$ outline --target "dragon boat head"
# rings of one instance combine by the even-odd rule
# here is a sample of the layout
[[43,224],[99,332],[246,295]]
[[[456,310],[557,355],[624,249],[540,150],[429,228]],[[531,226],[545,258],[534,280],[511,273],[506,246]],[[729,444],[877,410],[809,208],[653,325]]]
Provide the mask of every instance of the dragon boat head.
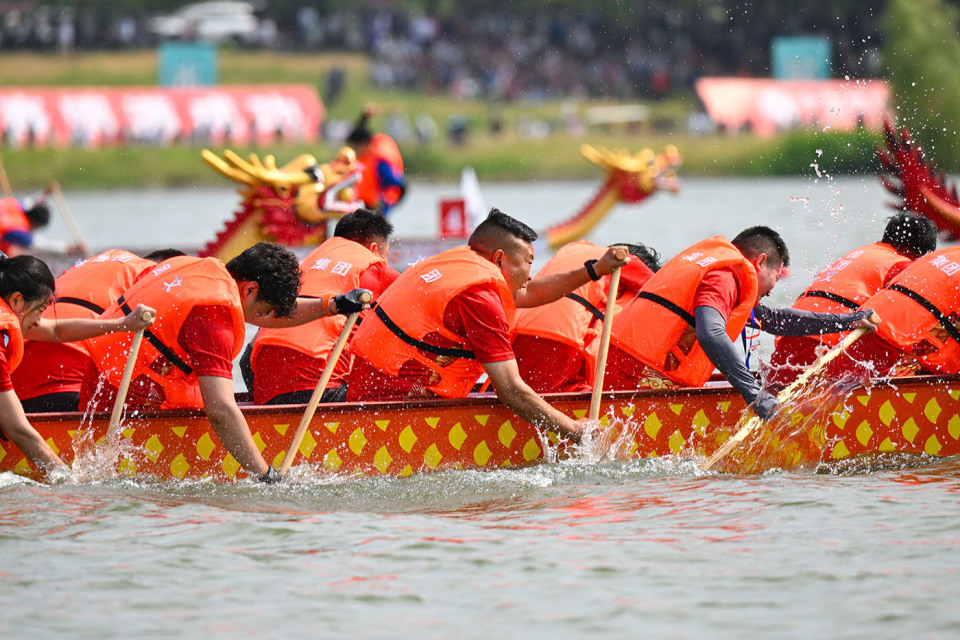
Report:
[[343,146],[331,161],[320,164],[314,156],[307,154],[300,155],[282,167],[277,167],[275,157],[269,154],[261,160],[255,153],[245,160],[228,148],[221,157],[205,148],[201,154],[204,161],[221,174],[241,184],[241,207],[218,235],[200,254],[228,260],[259,241],[270,241],[292,246],[320,244],[327,236],[327,220],[339,218],[363,205],[356,197],[355,185],[360,177],[360,168],[354,150]]
[[634,204],[639,202],[660,189],[677,193],[680,188],[680,182],[675,170],[682,164],[682,156],[675,145],[667,145],[661,153],[656,153],[651,149],[645,148],[633,154],[622,150],[614,152],[602,147],[595,147],[584,143],[579,150],[589,160],[606,171],[608,175],[608,183],[615,183],[619,190],[619,199],[624,202]]

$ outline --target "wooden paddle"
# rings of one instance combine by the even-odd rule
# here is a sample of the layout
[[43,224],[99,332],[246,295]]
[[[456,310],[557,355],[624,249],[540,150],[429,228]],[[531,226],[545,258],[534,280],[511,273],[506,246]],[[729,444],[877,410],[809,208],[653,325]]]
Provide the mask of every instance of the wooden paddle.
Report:
[[[621,268],[617,266],[612,273],[608,293],[608,298],[604,318],[596,368],[588,416],[588,420],[597,420],[599,416],[600,404],[602,392],[605,366],[608,353],[613,317],[615,311]],[[627,250],[621,249],[616,252],[616,258],[621,261],[627,259]]]
[[[835,347],[823,355],[809,368],[792,383],[781,391],[777,397],[778,404],[783,404],[791,400],[796,393],[817,373],[866,333],[868,329],[864,327],[853,330]],[[763,420],[754,414],[740,430],[721,445],[707,461],[701,465],[701,470],[709,470],[749,435],[763,425]],[[872,314],[869,320],[875,324],[880,324],[880,319],[877,314]]]
[[[340,357],[340,356],[359,315],[358,312],[349,315],[347,320],[333,349],[328,356],[326,365],[310,399],[282,463],[278,470],[281,476],[285,476],[291,467],[307,429],[313,418],[322,395]],[[361,296],[361,302],[367,305],[372,302],[372,294],[367,292]]]
[[[108,434],[112,434],[114,430],[119,424],[122,415],[126,397],[132,376],[133,370],[144,334],[145,329],[138,329],[135,333],[125,367],[117,392],[117,396],[113,408],[108,428]],[[141,315],[141,319],[147,323],[154,316],[150,311],[144,311]]]
[[0,154],[0,188],[2,188],[3,197],[12,197],[13,195],[12,187],[5,169],[3,161],[2,154]]
[[49,183],[57,208],[71,232],[84,257],[89,258],[93,256],[88,244],[81,231],[62,193],[61,187],[58,182],[54,180]]

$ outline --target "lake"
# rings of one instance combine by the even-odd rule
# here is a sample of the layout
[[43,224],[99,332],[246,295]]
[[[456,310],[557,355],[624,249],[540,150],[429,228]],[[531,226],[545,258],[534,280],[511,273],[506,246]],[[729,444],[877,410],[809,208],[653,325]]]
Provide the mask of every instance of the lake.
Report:
[[[115,479],[74,486],[48,486],[0,473],[0,550],[2,565],[0,635],[93,638],[235,637],[424,638],[740,638],[748,636],[796,638],[954,638],[960,634],[960,539],[955,532],[960,500],[960,464],[955,458],[916,468],[883,467],[813,475],[787,474],[741,477],[702,473],[691,459],[663,459],[601,464],[575,460],[532,468],[488,472],[454,471],[400,479],[321,476],[269,487],[253,483],[149,482]],[[641,241],[669,256],[710,234],[733,236],[744,227],[763,223],[781,230],[792,252],[794,268],[771,297],[771,304],[788,304],[820,267],[855,246],[879,239],[891,200],[875,178],[688,179],[678,195],[659,194],[642,206],[618,206],[589,236],[595,242]],[[234,191],[228,189],[65,194],[93,247],[200,246],[211,238],[238,201]],[[482,184],[485,201],[541,230],[572,215],[593,195],[596,183]],[[393,216],[399,239],[435,234],[438,199],[456,195],[456,185],[415,185]],[[66,239],[67,229],[56,220],[48,234]],[[539,247],[538,266],[549,256]]]

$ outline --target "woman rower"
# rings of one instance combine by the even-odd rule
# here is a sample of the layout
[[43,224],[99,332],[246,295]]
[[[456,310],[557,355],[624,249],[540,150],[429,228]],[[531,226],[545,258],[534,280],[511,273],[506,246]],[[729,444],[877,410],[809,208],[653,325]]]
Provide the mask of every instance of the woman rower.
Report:
[[53,301],[55,281],[48,265],[30,254],[9,258],[0,252],[0,365],[0,434],[12,441],[30,461],[52,481],[67,479],[70,475],[70,470],[31,425],[12,386],[11,373],[19,364],[24,351],[23,338],[52,342],[72,342],[118,331],[133,331],[153,324],[141,319],[142,312],[154,310],[140,305],[124,318],[108,319],[53,319],[41,318],[42,311]]

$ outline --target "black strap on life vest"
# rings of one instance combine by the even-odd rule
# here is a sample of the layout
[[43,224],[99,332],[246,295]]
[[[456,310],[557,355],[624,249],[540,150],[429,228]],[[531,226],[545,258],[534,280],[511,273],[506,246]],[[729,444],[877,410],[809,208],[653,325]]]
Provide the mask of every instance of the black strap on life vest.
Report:
[[835,302],[852,310],[856,310],[860,308],[860,304],[842,296],[830,292],[819,290],[814,290],[812,291],[804,292],[800,297],[817,297],[826,299]]
[[641,291],[637,297],[651,301],[664,307],[680,317],[692,327],[696,326],[694,316],[676,304],[656,294]]
[[596,318],[602,322],[604,321],[604,314],[587,300],[579,295],[573,293],[569,293],[564,296],[580,304],[585,308]]
[[377,306],[374,311],[379,319],[384,322],[387,328],[405,343],[426,352],[437,355],[468,359],[476,359],[475,354],[471,351],[455,348],[430,345],[411,336],[405,332],[389,318],[383,310],[381,306]]
[[92,302],[80,298],[65,296],[63,297],[57,297],[55,300],[56,303],[63,303],[76,305],[94,312],[99,315],[104,312],[104,308],[101,307]]
[[[166,358],[186,375],[190,375],[193,371],[192,367],[184,361],[169,347],[147,328],[143,334],[145,339],[162,354]],[[123,312],[129,315],[132,311],[122,295],[118,300],[118,303]]]
[[923,307],[937,319],[939,323],[956,342],[960,343],[960,332],[936,306],[918,293],[899,284],[891,284],[887,288],[905,295],[919,304]]

